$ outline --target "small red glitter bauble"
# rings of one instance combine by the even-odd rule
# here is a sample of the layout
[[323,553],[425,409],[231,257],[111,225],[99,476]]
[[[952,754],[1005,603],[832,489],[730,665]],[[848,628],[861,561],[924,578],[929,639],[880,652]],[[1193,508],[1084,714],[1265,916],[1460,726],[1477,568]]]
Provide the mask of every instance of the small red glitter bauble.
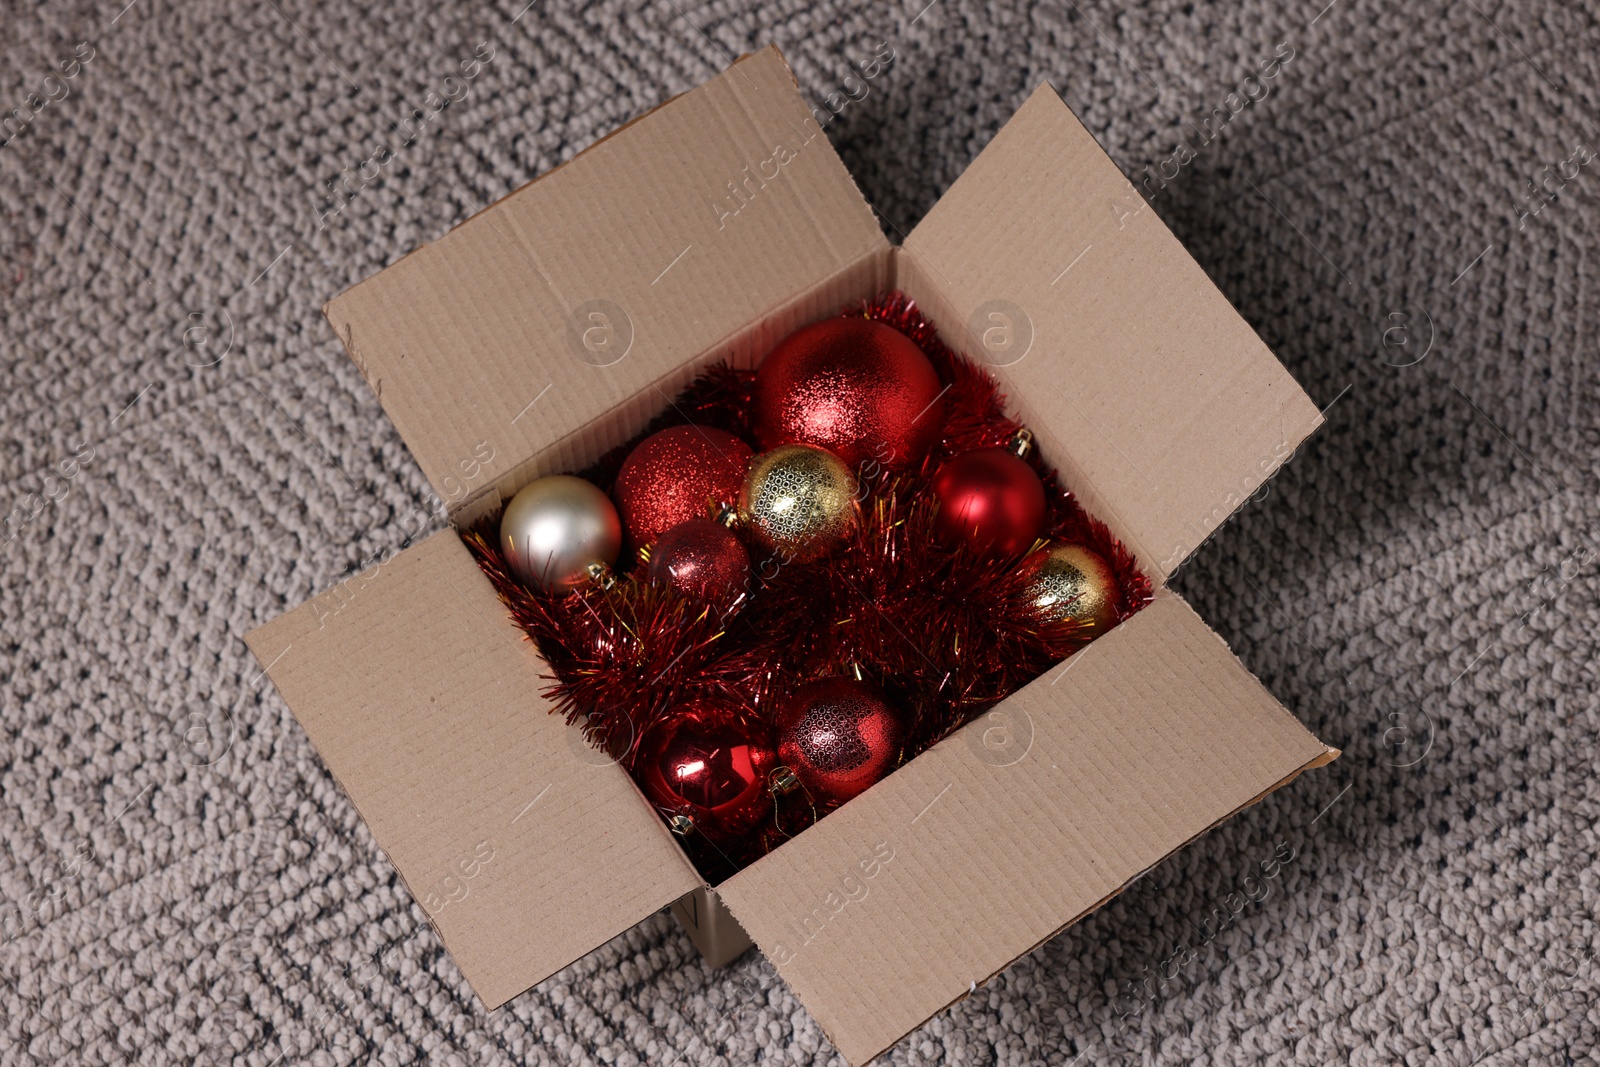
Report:
[[709,701],[694,701],[671,708],[647,727],[641,739],[633,772],[643,792],[669,820],[688,820],[680,825],[714,842],[727,841],[753,831],[770,813],[773,801],[768,778],[775,760],[762,728],[736,709]]
[[943,423],[942,385],[932,364],[916,344],[892,327],[863,318],[840,318],[813,323],[787,336],[757,368],[753,399],[753,425],[764,451],[786,444],[805,444],[830,450],[855,471],[870,460],[893,470],[918,463],[937,439]]
[[834,676],[801,686],[783,705],[777,716],[777,757],[780,764],[788,767],[817,802],[831,804],[850,800],[883,777],[895,762],[902,742],[903,730],[900,714],[875,687],[851,678]]
[[731,434],[706,426],[686,425],[666,428],[648,437],[632,450],[621,466],[612,492],[632,546],[647,546],[668,529],[690,518],[709,516],[720,505],[731,505],[736,499],[753,451],[746,443]]
[[945,462],[933,477],[932,490],[939,506],[935,527],[940,538],[948,544],[969,544],[976,549],[1002,556],[1018,555],[1030,547],[1043,531],[1047,500],[1041,479],[1025,461],[1005,449],[993,448],[964,453]]
[[651,548],[647,575],[651,581],[667,585],[683,594],[705,600],[725,602],[745,591],[750,575],[749,555],[743,543],[725,525],[707,518],[692,518],[673,526],[659,537]]

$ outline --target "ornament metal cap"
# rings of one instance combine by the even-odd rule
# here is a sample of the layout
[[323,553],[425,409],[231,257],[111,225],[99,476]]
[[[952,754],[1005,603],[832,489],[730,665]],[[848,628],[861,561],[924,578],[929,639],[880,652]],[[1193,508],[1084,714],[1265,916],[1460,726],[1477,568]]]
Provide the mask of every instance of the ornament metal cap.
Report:
[[603,562],[591,562],[586,569],[589,578],[603,590],[610,590],[616,585],[617,579],[611,568]]
[[800,782],[794,771],[789,766],[779,766],[772,771],[770,786],[771,792],[776,796],[782,796],[790,794],[800,787]]
[[681,837],[685,837],[694,832],[695,826],[693,819],[686,815],[679,813],[670,816],[667,821],[671,832]]
[[1019,428],[1012,438],[1008,448],[1011,453],[1019,458],[1025,458],[1033,450],[1034,436],[1031,431],[1025,428]]

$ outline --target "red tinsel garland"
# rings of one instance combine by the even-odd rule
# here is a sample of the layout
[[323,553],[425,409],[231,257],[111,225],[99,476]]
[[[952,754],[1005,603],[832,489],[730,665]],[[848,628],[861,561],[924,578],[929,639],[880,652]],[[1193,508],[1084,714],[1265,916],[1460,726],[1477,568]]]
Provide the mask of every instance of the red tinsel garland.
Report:
[[[908,760],[1019,688],[1095,636],[1071,620],[1042,624],[1019,606],[1039,560],[996,562],[973,552],[936,547],[929,480],[943,461],[959,453],[1006,444],[1021,426],[1005,414],[1003,395],[988,372],[947,347],[910,298],[893,292],[845,310],[888,324],[918,343],[948,386],[943,436],[919,468],[892,474],[863,470],[863,521],[851,545],[829,558],[805,565],[757,560],[750,591],[725,615],[643,580],[642,568],[623,575],[611,589],[590,588],[562,597],[531,590],[512,576],[497,548],[498,515],[461,534],[517,621],[532,638],[554,674],[548,694],[570,722],[582,722],[591,740],[630,767],[636,742],[648,722],[691,697],[718,696],[768,722],[775,699],[806,680],[856,669],[886,690],[907,716],[907,738],[900,760]],[[754,372],[712,365],[641,433],[578,474],[610,493],[622,461],[640,440],[664,427],[693,421],[754,440],[747,418]],[[1150,602],[1152,586],[1123,545],[1077,503],[1036,451],[1027,458],[1047,488],[1047,539],[1086,545],[1108,561],[1120,586],[1124,619]],[[731,873],[809,822],[812,812],[739,847],[695,856],[705,872]]]

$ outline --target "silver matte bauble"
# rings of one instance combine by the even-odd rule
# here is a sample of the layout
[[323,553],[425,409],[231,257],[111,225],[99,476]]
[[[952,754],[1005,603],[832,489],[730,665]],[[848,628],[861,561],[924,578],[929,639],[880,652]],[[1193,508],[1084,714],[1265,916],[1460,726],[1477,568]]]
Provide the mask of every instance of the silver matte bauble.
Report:
[[530,585],[552,592],[569,591],[590,582],[592,565],[611,566],[620,552],[622,533],[619,515],[609,498],[594,485],[577,477],[559,475],[542,478],[521,489],[505,508],[500,525],[501,549],[514,572]]

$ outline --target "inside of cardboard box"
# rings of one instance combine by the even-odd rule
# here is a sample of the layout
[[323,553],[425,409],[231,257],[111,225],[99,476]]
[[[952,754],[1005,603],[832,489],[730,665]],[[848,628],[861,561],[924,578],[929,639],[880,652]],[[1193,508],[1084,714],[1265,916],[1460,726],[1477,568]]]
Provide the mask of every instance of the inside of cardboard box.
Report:
[[528,483],[554,473],[585,470],[618,445],[633,438],[705,368],[722,361],[736,368],[752,368],[780,338],[802,325],[836,313],[843,306],[893,287],[893,258],[887,248],[868,255],[754,320],[707,350],[681,364],[574,433],[540,449],[492,483],[466,497],[449,515],[455,528],[466,529],[499,512],[503,504]]
[[[738,369],[753,369],[777,342],[802,325],[837,316],[843,308],[897,289],[917,302],[949,347],[964,354],[972,350],[972,340],[959,325],[953,308],[927,270],[903,249],[894,246],[869,255],[834,276],[806,290],[669,373],[583,429],[530,457],[489,487],[463,502],[451,519],[457,530],[488,529],[506,502],[522,487],[545,475],[586,470],[622,443],[637,439],[649,422],[664,410],[699,373],[720,362]],[[1075,495],[1098,498],[1081,470],[1075,469],[1048,425],[1034,422],[1016,397],[1007,395],[1006,407],[1028,425],[1040,444],[1042,456],[1059,471],[1061,484]],[[699,869],[709,886],[719,885],[734,872],[711,872],[684,849],[682,839],[674,839],[687,859]],[[991,365],[988,369],[1005,389],[1005,367]],[[1160,593],[1160,573],[1142,567]],[[1113,513],[1103,519],[1120,540]],[[654,806],[634,782],[641,805]]]

